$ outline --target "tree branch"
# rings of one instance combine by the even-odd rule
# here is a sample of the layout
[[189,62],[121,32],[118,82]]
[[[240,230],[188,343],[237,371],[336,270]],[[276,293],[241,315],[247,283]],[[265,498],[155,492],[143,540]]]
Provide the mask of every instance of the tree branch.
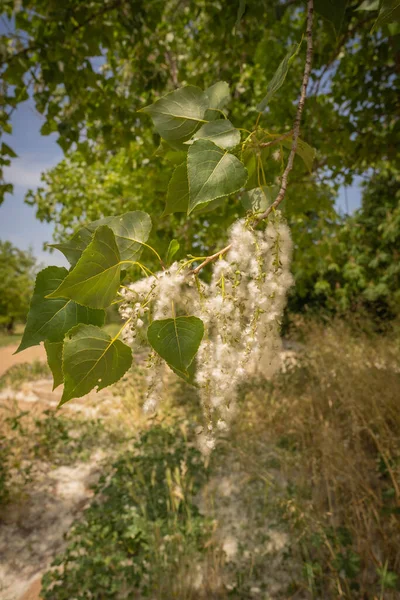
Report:
[[200,271],[203,268],[211,262],[212,262],[221,256],[222,256],[231,249],[232,245],[230,244],[223,249],[210,256],[207,257],[199,266],[192,270],[190,272],[191,275],[197,275]]
[[[308,84],[312,66],[313,46],[312,33],[314,5],[314,0],[307,0],[307,23],[306,30],[307,44],[306,59],[302,81],[300,97],[295,118],[293,130],[292,145],[287,164],[284,172],[282,178],[280,190],[275,200],[267,209],[264,213],[257,218],[254,227],[258,225],[262,220],[268,217],[271,212],[277,208],[284,198],[288,184],[288,178],[293,166],[300,130],[301,120],[305,102]],[[189,272],[196,276],[200,271],[204,267],[229,251],[231,247],[231,244],[223,249],[208,257],[197,267]],[[273,142],[274,143],[288,136],[284,135]],[[263,145],[264,148],[272,143],[268,142]]]
[[280,190],[274,202],[257,219],[254,226],[256,226],[264,219],[268,217],[270,213],[276,209],[285,197],[288,184],[289,175],[293,167],[300,130],[301,120],[305,102],[308,84],[312,67],[313,45],[312,33],[314,4],[313,0],[307,0],[307,27],[306,31],[307,43],[306,61],[304,70],[300,96],[293,128],[293,132],[292,145],[287,164],[282,177]]

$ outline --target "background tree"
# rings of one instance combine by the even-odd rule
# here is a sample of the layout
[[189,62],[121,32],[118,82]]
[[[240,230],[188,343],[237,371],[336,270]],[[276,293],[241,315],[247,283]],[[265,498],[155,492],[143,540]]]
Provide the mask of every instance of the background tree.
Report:
[[[86,222],[125,210],[150,210],[154,224],[151,241],[159,248],[168,237],[179,237],[183,251],[190,251],[192,239],[205,254],[219,246],[224,232],[242,210],[239,200],[232,198],[211,213],[163,216],[167,183],[179,157],[150,129],[150,121],[136,111],[165,93],[188,83],[205,88],[219,79],[228,81],[232,94],[228,117],[251,130],[257,115],[253,99],[261,100],[269,80],[292,44],[301,40],[304,22],[303,1],[248,0],[242,18],[237,21],[239,3],[183,0],[152,1],[144,3],[125,0],[80,2],[69,0],[63,3],[28,0],[17,9],[13,0],[3,0],[4,14],[9,20],[10,32],[1,38],[3,91],[2,130],[10,131],[9,116],[17,104],[31,95],[44,118],[43,135],[58,131],[58,140],[67,158],[45,176],[43,188],[28,195],[27,201],[37,207],[38,218],[56,223],[56,241],[61,241]],[[291,225],[295,246],[294,270],[297,284],[293,306],[301,307],[324,299],[320,282],[317,294],[314,286],[319,280],[329,236],[335,237],[340,220],[333,207],[339,185],[350,185],[355,175],[377,172],[384,161],[395,163],[398,129],[397,94],[400,57],[399,25],[381,17],[380,2],[342,1],[330,12],[331,2],[321,0],[316,5],[313,74],[303,118],[303,139],[317,151],[311,173],[300,159],[296,159],[290,188],[282,207]],[[291,130],[305,50],[304,44],[287,75],[283,94],[271,101],[260,122],[272,135]],[[268,180],[273,183],[288,152],[286,143],[260,152]],[[3,146],[4,161],[9,160],[13,149]],[[273,151],[278,159],[275,166],[270,159]],[[253,176],[246,187],[255,186]]]
[[28,311],[30,298],[32,294],[35,274],[36,261],[31,251],[24,251],[17,248],[7,241],[5,242],[0,241],[0,326],[5,328],[8,333],[13,333],[16,322],[24,322]]

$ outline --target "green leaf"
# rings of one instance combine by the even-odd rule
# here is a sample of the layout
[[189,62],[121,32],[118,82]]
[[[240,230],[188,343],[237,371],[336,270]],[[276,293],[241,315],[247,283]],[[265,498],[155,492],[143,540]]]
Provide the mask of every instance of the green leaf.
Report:
[[345,13],[347,2],[347,0],[314,0],[314,10],[318,13],[323,17],[332,23],[336,31],[339,32],[342,24]]
[[107,226],[101,226],[95,232],[92,242],[87,246],[77,264],[55,291],[46,297],[51,298],[69,298],[85,306],[96,308],[105,308],[109,306],[116,295],[120,282],[120,272],[122,263],[113,231]]
[[160,99],[153,104],[145,107],[138,112],[146,112],[152,117],[156,131],[167,141],[184,141],[190,138],[196,130],[199,124],[205,122],[204,117],[209,104],[207,95],[199,88],[194,86],[186,86],[170,93]]
[[197,206],[223,196],[227,196],[239,190],[246,183],[247,177],[247,171],[239,159],[223,150],[208,140],[198,140],[193,143],[188,152],[189,209],[188,214]]
[[17,158],[18,156],[12,148],[5,143],[3,142],[1,146],[0,154],[9,156],[12,158]]
[[193,215],[205,214],[223,205],[226,200],[226,197],[221,197],[209,202],[205,203],[198,206],[193,210]]
[[379,4],[380,0],[364,0],[361,5],[357,8],[356,7],[355,11],[363,11],[361,10],[369,11],[378,10],[379,8]]
[[166,260],[166,264],[169,265],[172,263],[173,258],[180,248],[180,244],[179,243],[176,239],[172,239],[170,243],[168,248]]
[[378,28],[391,23],[400,21],[400,0],[382,0],[377,20],[375,22],[371,31],[373,32]]
[[186,380],[189,375],[188,370],[197,352],[204,334],[204,327],[203,322],[199,318],[192,316],[178,316],[180,317],[166,319],[155,321],[149,326],[147,333],[149,343],[152,347],[167,363],[179,376],[183,375]]
[[231,99],[230,91],[228,83],[221,81],[211,86],[205,90],[205,93],[208,98],[209,102],[209,107],[205,115],[206,120],[211,121],[220,118],[220,111],[228,104]]
[[244,208],[255,213],[263,212],[272,204],[276,197],[279,191],[279,186],[262,186],[250,190],[244,193],[241,198],[241,202]]
[[188,370],[184,373],[180,371],[179,371],[170,365],[169,366],[172,370],[177,375],[187,383],[195,387],[200,387],[195,383],[196,369],[197,365],[195,360],[194,359],[187,369]]
[[243,16],[245,12],[246,6],[246,0],[239,0],[237,15],[236,21],[235,24],[235,31],[237,31],[238,27]]
[[132,353],[130,348],[116,337],[112,338],[100,328],[89,325],[78,325],[70,330],[66,336],[64,343],[63,360],[64,390],[60,405],[74,398],[82,397],[96,387],[98,391],[118,381],[132,365]]
[[241,138],[239,130],[236,129],[228,119],[219,119],[205,124],[197,131],[193,137],[193,141],[200,139],[207,139],[213,142],[220,147],[226,149],[233,148],[239,144]]
[[[121,260],[134,261],[138,260],[143,249],[143,245],[148,239],[152,226],[151,218],[146,212],[140,211],[132,211],[122,215],[113,217],[105,224],[114,232],[115,238],[120,254]],[[100,226],[104,224],[100,221],[89,224],[88,228],[93,232]]]
[[69,262],[73,268],[75,266],[82,254],[82,253],[91,241],[93,233],[87,228],[85,227],[81,229],[68,241],[56,244],[49,244],[48,247],[57,249],[62,252]]
[[189,192],[186,161],[175,169],[168,186],[166,204],[162,217],[178,212],[187,212],[189,200]]
[[114,231],[115,238],[120,254],[121,260],[130,260],[134,261],[139,259],[144,245],[147,241],[152,227],[151,217],[145,212],[141,211],[131,211],[115,217],[107,217],[90,223],[86,226],[82,228],[68,241],[64,243],[51,245],[51,247],[56,248],[64,254],[72,266],[76,264],[85,249],[92,240],[94,231],[102,225],[106,225]]
[[[316,150],[307,143],[302,140],[303,139],[298,138],[297,143],[296,152],[302,159],[305,165],[309,172],[312,172],[313,162],[315,158]],[[292,141],[290,137],[281,141],[282,145],[290,150],[292,146]]]
[[47,361],[53,375],[53,390],[63,383],[64,377],[62,367],[63,341],[59,342],[53,342],[45,341],[44,344],[47,356]]
[[257,105],[257,110],[260,112],[264,111],[267,106],[272,98],[279,89],[283,84],[285,80],[290,66],[293,61],[298,53],[300,49],[301,44],[293,44],[282,61],[279,66],[268,85],[266,94],[262,101]]
[[41,341],[47,340],[51,342],[61,342],[66,332],[78,323],[93,324],[101,326],[104,322],[105,314],[103,310],[95,310],[82,306],[64,298],[50,299],[46,297],[59,287],[68,274],[68,270],[63,267],[50,266],[39,272],[37,276],[26,325],[22,339],[17,351],[17,353],[29,347],[40,344]]

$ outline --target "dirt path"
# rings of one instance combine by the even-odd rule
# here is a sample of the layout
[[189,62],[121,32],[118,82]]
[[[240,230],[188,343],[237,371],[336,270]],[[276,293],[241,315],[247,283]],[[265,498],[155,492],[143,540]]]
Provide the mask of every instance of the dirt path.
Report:
[[2,347],[0,349],[0,376],[4,374],[13,365],[25,363],[30,363],[36,360],[45,361],[46,359],[46,353],[44,348],[42,345],[29,348],[22,352],[16,355],[12,354],[18,349],[18,344],[13,344],[13,345]]

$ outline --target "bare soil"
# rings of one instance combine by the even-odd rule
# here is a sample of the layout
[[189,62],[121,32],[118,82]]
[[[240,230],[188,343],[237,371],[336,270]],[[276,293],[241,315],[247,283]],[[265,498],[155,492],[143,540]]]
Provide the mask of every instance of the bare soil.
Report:
[[44,348],[42,345],[29,348],[18,354],[14,354],[18,347],[18,343],[0,348],[0,376],[4,374],[9,368],[17,364],[28,363],[34,362],[35,360],[46,361],[46,353]]

